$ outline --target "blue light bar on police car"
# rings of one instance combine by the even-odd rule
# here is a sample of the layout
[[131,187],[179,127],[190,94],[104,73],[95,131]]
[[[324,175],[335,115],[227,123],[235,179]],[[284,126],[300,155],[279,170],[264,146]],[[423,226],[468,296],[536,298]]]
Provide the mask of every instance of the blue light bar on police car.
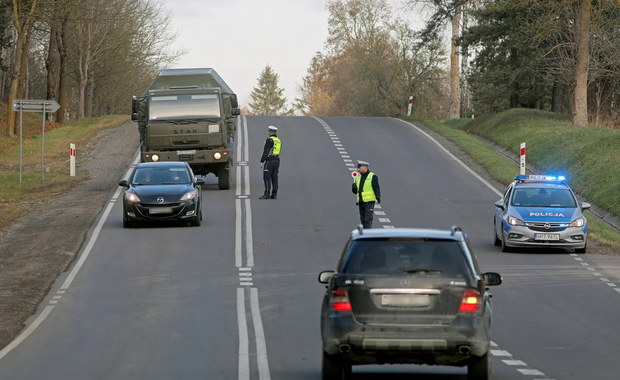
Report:
[[564,176],[560,176],[540,175],[515,175],[515,180],[524,181],[558,181],[563,182],[561,181],[566,181],[566,177]]

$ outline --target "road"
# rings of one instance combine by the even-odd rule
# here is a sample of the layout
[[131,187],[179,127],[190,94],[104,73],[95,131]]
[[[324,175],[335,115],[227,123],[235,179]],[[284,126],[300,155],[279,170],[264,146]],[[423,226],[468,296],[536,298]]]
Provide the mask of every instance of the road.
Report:
[[[360,222],[350,187],[355,159],[369,161],[382,186],[382,202],[376,214],[374,228],[421,227],[448,228],[456,223],[469,233],[483,271],[499,271],[505,278],[504,284],[493,289],[494,316],[493,335],[493,378],[505,380],[544,379],[615,380],[620,372],[619,350],[620,332],[615,326],[620,310],[620,259],[611,256],[577,255],[562,251],[524,251],[503,253],[493,246],[492,218],[498,194],[418,129],[400,120],[385,118],[244,117],[240,117],[232,189],[219,191],[215,177],[206,177],[203,226],[189,227],[170,224],[131,229],[122,229],[120,189],[111,189],[111,196],[73,268],[61,276],[20,337],[0,353],[0,379],[320,379],[320,357],[319,310],[324,287],[316,281],[319,271],[333,268],[349,233]],[[465,380],[463,368],[414,366],[369,366],[354,368],[355,379],[438,379]],[[270,124],[278,126],[283,145],[278,200],[258,200],[263,190],[262,175],[258,162]]]

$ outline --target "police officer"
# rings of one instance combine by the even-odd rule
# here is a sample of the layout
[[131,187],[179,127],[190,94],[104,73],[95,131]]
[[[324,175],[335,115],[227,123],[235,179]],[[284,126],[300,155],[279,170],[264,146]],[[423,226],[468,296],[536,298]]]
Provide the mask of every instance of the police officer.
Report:
[[358,173],[352,186],[352,191],[356,196],[356,204],[359,208],[360,218],[362,224],[364,228],[372,228],[373,213],[375,202],[380,203],[381,195],[378,177],[374,173],[369,171],[369,163],[364,161],[358,161],[357,170]]
[[263,170],[263,176],[265,187],[264,195],[259,198],[261,199],[277,199],[278,187],[278,177],[280,162],[281,141],[277,136],[278,127],[273,126],[268,126],[268,133],[269,135],[265,142],[262,156],[260,160],[260,166]]

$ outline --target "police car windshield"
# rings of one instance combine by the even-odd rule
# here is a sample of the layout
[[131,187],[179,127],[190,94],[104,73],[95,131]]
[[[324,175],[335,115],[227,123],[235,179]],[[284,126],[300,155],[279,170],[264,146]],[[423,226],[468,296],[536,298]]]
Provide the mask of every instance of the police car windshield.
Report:
[[463,277],[467,275],[468,271],[461,248],[458,242],[453,240],[384,238],[382,239],[361,239],[352,243],[348,256],[341,269],[341,273],[404,275],[409,274],[454,276]]
[[518,188],[514,190],[511,205],[515,207],[544,207],[567,208],[573,208],[577,207],[574,197],[569,189],[563,188],[542,188]]

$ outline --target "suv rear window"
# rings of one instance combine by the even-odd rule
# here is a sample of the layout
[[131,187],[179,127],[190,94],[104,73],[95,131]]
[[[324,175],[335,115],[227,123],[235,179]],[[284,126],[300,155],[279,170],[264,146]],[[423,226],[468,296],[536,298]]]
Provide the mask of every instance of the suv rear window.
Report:
[[360,239],[352,242],[347,256],[340,271],[342,273],[377,274],[388,274],[401,275],[405,273],[415,273],[423,271],[437,271],[444,275],[467,276],[468,270],[461,247],[457,241],[451,240],[425,239],[397,239],[389,238],[387,239]]

